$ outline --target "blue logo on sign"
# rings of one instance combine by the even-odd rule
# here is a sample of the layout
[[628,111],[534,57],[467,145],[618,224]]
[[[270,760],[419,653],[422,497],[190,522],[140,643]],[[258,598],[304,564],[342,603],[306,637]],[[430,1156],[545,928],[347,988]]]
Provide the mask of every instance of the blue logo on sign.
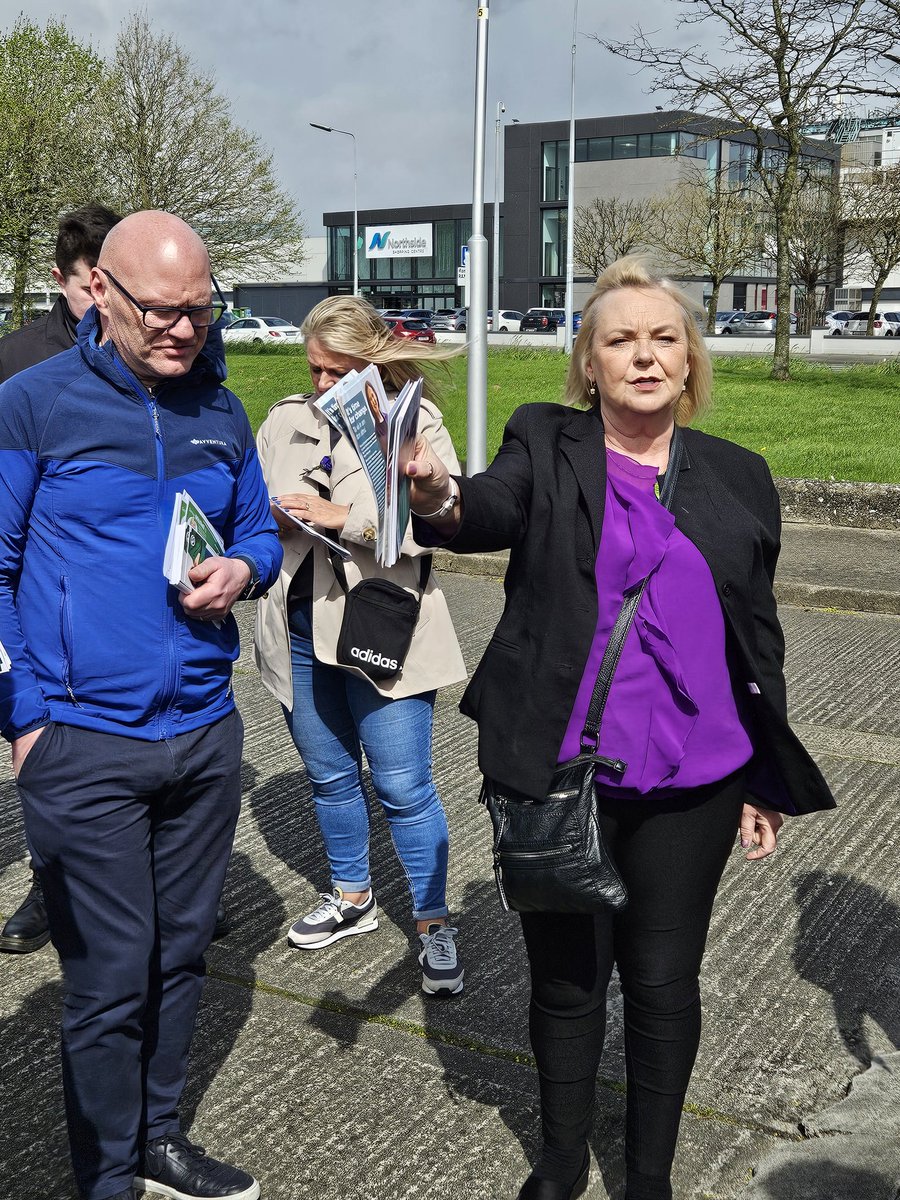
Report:
[[378,249],[379,251],[385,249],[390,233],[390,229],[382,234],[374,233],[368,250]]

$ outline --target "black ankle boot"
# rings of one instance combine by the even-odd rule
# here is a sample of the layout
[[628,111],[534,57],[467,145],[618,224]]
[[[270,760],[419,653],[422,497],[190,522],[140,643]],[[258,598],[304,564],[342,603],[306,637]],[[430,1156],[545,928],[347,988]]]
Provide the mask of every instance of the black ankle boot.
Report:
[[50,937],[42,888],[38,878],[34,874],[32,885],[27,895],[19,907],[9,918],[0,932],[0,950],[15,953],[28,953],[38,950],[48,942]]
[[538,1177],[533,1173],[529,1176],[518,1195],[517,1200],[575,1200],[583,1195],[587,1188],[589,1175],[590,1155],[586,1150],[583,1169],[574,1183],[570,1185],[547,1179]]

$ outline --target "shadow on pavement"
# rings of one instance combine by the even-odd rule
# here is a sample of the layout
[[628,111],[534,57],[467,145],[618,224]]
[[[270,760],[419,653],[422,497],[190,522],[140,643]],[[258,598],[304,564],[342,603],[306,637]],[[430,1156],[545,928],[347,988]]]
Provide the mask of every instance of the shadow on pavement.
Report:
[[793,962],[799,975],[831,995],[837,1028],[848,1050],[864,1066],[869,1066],[874,1052],[865,1033],[865,1017],[875,1020],[895,1047],[900,1048],[900,1011],[896,1002],[900,979],[900,906],[883,894],[850,875],[817,871],[793,877],[800,917]]
[[[202,1001],[192,1045],[188,1080],[180,1107],[182,1127],[189,1130],[205,1094],[230,1056],[244,1025],[251,1015],[254,998],[255,960],[281,937],[286,917],[285,906],[277,892],[255,869],[250,859],[243,852],[235,852],[230,862],[226,890],[231,918],[223,949],[228,974],[244,979],[247,983],[229,988],[227,1005],[210,1004],[207,997]],[[217,956],[215,942],[207,955],[207,961],[214,966]]]
[[747,1195],[755,1200],[855,1200],[859,1197],[883,1197],[887,1200],[895,1194],[894,1181],[870,1170],[847,1166],[831,1161],[815,1161],[786,1163],[766,1172],[765,1176],[752,1184]]

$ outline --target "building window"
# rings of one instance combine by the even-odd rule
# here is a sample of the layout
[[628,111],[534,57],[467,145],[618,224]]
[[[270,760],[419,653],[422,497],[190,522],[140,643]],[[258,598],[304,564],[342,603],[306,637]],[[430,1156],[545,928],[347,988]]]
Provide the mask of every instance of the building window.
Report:
[[352,232],[350,226],[330,227],[328,233],[327,262],[328,278],[336,280],[351,280],[353,275],[351,252]]
[[543,144],[543,201],[558,201],[567,199],[568,175],[568,159],[569,143],[565,141],[548,142]]
[[613,159],[620,159],[633,158],[637,157],[638,145],[638,139],[637,135],[623,135],[612,138],[613,144]]
[[566,229],[566,209],[547,209],[542,211],[542,274],[546,276],[561,276],[565,274]]

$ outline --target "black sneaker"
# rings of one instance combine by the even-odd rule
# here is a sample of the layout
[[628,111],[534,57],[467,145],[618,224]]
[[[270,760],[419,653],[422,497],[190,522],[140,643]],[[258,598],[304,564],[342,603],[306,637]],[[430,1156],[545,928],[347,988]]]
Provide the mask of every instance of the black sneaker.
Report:
[[464,985],[464,970],[459,962],[455,942],[455,938],[458,930],[454,927],[436,922],[428,925],[426,932],[419,935],[423,948],[417,958],[422,968],[422,991],[432,995],[441,994],[456,995],[462,992]]
[[257,1200],[260,1195],[259,1184],[252,1176],[230,1165],[208,1157],[204,1149],[194,1145],[182,1134],[169,1134],[151,1140],[146,1144],[139,1174],[135,1177],[135,1186],[148,1192],[157,1193],[172,1200]]
[[9,918],[0,932],[0,950],[12,953],[30,953],[43,947],[50,940],[50,935],[44,899],[41,884],[35,875],[30,889],[20,906]]
[[357,906],[345,900],[341,888],[336,888],[332,894],[320,893],[320,903],[316,908],[293,924],[288,933],[288,940],[294,947],[302,949],[315,949],[325,947],[345,937],[375,931],[378,927],[377,904],[371,888],[367,900]]

